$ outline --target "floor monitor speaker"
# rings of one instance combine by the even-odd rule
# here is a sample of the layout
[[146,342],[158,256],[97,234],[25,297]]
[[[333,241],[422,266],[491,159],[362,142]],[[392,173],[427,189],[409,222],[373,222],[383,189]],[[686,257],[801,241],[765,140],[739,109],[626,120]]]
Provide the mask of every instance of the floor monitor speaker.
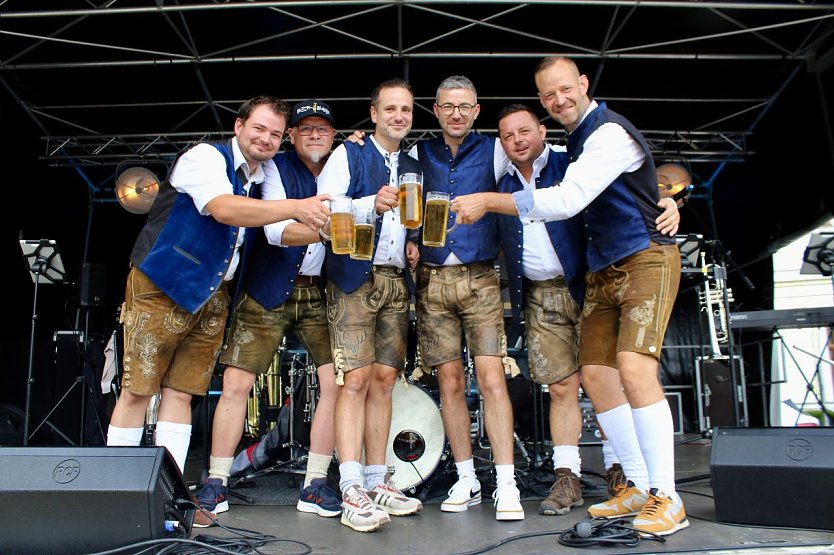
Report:
[[0,449],[0,519],[3,531],[0,550],[9,553],[87,553],[114,549],[137,542],[172,537],[166,530],[166,520],[179,522],[190,532],[195,510],[177,499],[190,499],[190,494],[174,461],[164,447],[22,447]]
[[834,481],[832,477],[832,462],[834,458],[834,427],[739,428],[718,428],[713,432],[710,462],[716,514],[716,519],[722,522],[770,526],[831,529],[834,518]]

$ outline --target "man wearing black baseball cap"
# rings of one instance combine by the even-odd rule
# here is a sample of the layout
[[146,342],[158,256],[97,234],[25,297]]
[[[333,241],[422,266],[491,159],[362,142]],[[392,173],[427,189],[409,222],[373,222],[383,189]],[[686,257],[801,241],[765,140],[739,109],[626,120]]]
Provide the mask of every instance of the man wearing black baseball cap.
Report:
[[[297,506],[298,510],[326,517],[338,516],[341,512],[341,496],[326,485],[327,471],[332,459],[335,445],[333,419],[337,395],[321,276],[325,252],[319,236],[295,220],[287,220],[253,231],[253,243],[242,279],[242,286],[232,319],[232,324],[219,361],[225,365],[222,394],[218,402],[212,429],[212,447],[208,480],[198,495],[201,505],[217,513],[228,510],[227,485],[236,448],[242,434],[248,399],[257,375],[268,372],[274,354],[289,331],[294,331],[318,369],[319,399],[310,429],[310,448],[306,475]],[[278,153],[273,159],[279,172],[266,181],[260,195],[265,199],[303,198],[316,196],[316,180],[330,152],[335,134],[333,112],[326,103],[311,99],[297,103],[290,111],[288,135],[294,149]]]

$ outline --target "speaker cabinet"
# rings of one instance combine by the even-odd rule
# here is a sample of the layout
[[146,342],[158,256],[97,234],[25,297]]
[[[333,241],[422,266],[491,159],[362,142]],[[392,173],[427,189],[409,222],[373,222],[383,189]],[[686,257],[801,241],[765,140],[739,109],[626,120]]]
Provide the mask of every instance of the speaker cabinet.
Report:
[[177,508],[174,499],[190,499],[190,494],[174,461],[164,447],[23,447],[0,449],[0,522],[3,530],[0,549],[7,553],[87,553],[112,549],[136,542],[168,537],[165,528],[165,520],[179,521],[190,531],[195,511],[186,504]]
[[81,307],[101,307],[105,305],[105,295],[107,287],[107,267],[101,264],[83,263],[81,273],[79,301]]
[[716,516],[718,521],[731,523],[809,528],[831,529],[834,518],[834,480],[832,476],[832,462],[834,458],[834,427],[773,428],[719,428],[714,429],[710,461]]
[[[710,433],[713,428],[720,426],[742,426],[747,423],[746,388],[743,370],[743,362],[741,357],[735,355],[736,379],[737,388],[733,389],[733,381],[731,376],[729,359],[705,360],[696,360],[696,388],[698,411],[699,431],[703,433]],[[735,405],[738,406],[739,422],[735,417]]]

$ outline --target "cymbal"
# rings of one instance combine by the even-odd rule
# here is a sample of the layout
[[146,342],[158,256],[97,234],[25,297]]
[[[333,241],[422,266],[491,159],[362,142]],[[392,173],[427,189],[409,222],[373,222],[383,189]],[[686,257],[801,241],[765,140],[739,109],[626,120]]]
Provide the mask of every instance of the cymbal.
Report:
[[685,168],[678,164],[671,163],[667,163],[656,168],[660,198],[669,198],[674,196],[684,190],[691,185],[692,181],[690,174]]

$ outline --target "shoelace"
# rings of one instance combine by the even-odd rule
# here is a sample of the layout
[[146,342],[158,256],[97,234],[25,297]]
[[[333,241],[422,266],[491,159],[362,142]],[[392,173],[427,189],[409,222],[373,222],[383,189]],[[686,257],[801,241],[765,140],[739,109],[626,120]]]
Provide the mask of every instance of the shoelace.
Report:
[[466,487],[468,491],[466,492],[471,494],[474,484],[470,483],[469,480],[459,480],[448,490],[447,495],[451,496],[456,492],[456,488],[459,489]]
[[557,476],[556,480],[551,488],[550,492],[555,494],[559,490],[568,498],[572,497],[573,492],[572,491],[570,476],[562,474]]
[[373,503],[367,495],[362,492],[358,489],[355,489],[353,493],[348,496],[348,503],[352,504],[358,507],[363,510],[369,509],[373,508]]
[[649,500],[641,512],[641,514],[644,514],[648,516],[655,516],[662,508],[666,501],[662,499],[653,495],[649,495]]

